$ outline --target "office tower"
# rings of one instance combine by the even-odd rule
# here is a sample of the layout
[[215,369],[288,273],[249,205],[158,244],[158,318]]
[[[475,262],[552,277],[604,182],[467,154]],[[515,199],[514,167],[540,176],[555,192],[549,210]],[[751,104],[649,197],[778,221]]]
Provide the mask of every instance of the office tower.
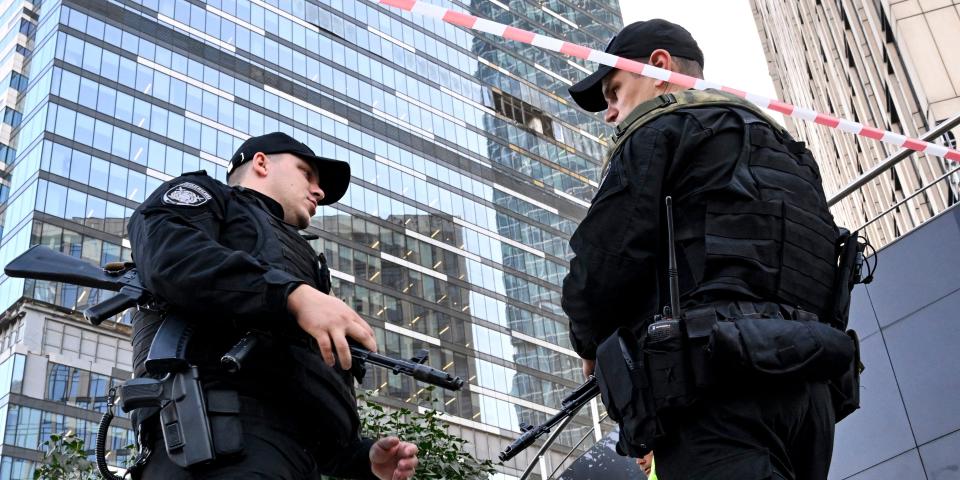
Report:
[[[916,138],[960,113],[960,56],[953,47],[960,39],[960,2],[913,0],[896,1],[828,0],[807,0],[788,2],[752,0],[753,10],[777,91],[783,101]],[[959,165],[933,156],[914,155],[849,195],[832,208],[838,222],[852,229],[866,225],[866,232],[876,246],[884,245],[939,213],[960,199],[960,177],[953,170]],[[808,123],[787,119],[788,128],[809,144],[820,164],[828,198],[897,151],[897,147]],[[956,149],[960,127],[932,140]]]

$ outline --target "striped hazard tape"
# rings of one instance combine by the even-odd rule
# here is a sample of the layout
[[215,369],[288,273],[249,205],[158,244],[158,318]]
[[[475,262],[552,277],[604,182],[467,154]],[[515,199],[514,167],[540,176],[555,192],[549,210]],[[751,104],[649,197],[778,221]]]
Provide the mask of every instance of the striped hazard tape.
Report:
[[575,44],[514,27],[418,0],[372,0],[378,3],[402,9],[414,13],[439,19],[445,22],[536,46],[542,48],[617,68],[685,87],[702,90],[711,88],[731,93],[748,100],[764,108],[779,112],[787,116],[815,123],[836,129],[960,163],[960,152],[943,146],[824,114],[811,110],[675,72],[670,71]]

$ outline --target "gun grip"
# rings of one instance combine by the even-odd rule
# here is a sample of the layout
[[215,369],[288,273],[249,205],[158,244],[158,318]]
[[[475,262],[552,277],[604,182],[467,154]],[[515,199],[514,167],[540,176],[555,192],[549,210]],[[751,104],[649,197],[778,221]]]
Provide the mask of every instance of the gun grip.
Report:
[[121,291],[112,297],[106,300],[88,308],[83,313],[84,317],[93,325],[98,325],[108,318],[121,312],[129,308],[137,306],[138,298],[127,295],[121,288]]
[[150,378],[136,378],[128,381],[119,387],[119,405],[124,412],[129,412],[135,409],[149,407],[159,407],[163,399],[163,381]]

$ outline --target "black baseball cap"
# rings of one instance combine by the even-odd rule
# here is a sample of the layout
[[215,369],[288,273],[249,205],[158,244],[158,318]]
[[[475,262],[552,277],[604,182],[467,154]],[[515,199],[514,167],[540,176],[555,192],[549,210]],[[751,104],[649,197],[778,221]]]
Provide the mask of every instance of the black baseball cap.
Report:
[[341,199],[346,192],[350,183],[351,175],[349,163],[342,161],[317,156],[307,145],[282,132],[274,132],[268,134],[252,137],[243,142],[230,160],[228,176],[238,167],[252,159],[257,152],[267,154],[290,153],[314,164],[317,168],[319,175],[319,185],[325,195],[318,205],[330,205]]
[[[668,51],[672,56],[686,58],[697,62],[702,67],[704,63],[703,53],[688,30],[661,18],[635,22],[625,27],[612,38],[605,49],[606,53],[629,59],[647,58],[656,50],[661,49]],[[607,109],[607,104],[602,93],[602,80],[615,68],[602,64],[597,71],[567,89],[571,96],[580,107],[589,112],[597,112]]]

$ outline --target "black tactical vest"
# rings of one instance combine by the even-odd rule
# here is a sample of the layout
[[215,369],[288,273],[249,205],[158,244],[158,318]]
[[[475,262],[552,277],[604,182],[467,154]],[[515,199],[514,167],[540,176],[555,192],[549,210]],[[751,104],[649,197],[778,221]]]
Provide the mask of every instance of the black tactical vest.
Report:
[[656,117],[675,110],[727,105],[740,116],[744,124],[743,148],[738,152],[716,152],[716,162],[736,162],[730,174],[708,188],[695,191],[671,191],[671,185],[665,185],[665,194],[673,194],[677,222],[676,235],[682,296],[695,302],[746,298],[778,302],[801,308],[827,318],[836,266],[836,247],[839,231],[827,206],[817,164],[807,148],[770,120],[754,105],[734,95],[712,90],[704,92],[690,90],[662,96],[641,106],[619,127],[608,159],[614,155],[628,136]]
[[[315,341],[295,325],[291,323],[281,327],[281,331],[293,337],[299,337],[303,342],[274,342],[271,366],[275,368],[285,363],[290,372],[275,371],[275,375],[285,375],[295,381],[296,388],[281,387],[295,404],[302,408],[314,408],[323,404],[334,416],[323,415],[324,426],[331,431],[342,430],[356,432],[359,427],[359,419],[357,415],[353,375],[337,366],[331,368],[323,362],[318,350],[304,345],[315,346]],[[261,209],[253,209],[263,226],[262,244],[254,254],[272,265],[279,265],[285,271],[328,294],[330,287],[329,272],[321,255],[316,254],[308,241],[303,238],[297,229],[271,213],[259,198]],[[265,368],[263,373],[269,375],[269,371]]]

